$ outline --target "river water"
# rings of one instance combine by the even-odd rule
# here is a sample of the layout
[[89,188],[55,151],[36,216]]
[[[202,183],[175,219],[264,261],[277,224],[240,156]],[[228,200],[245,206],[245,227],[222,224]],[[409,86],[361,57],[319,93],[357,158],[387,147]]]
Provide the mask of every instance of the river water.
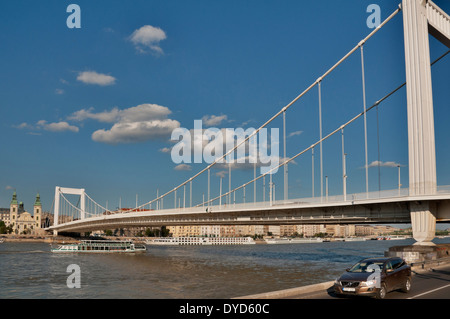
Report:
[[[198,299],[229,298],[296,287],[333,280],[348,267],[364,257],[381,256],[390,246],[412,244],[413,239],[391,241],[333,242],[306,244],[253,245],[233,246],[148,246],[146,253],[126,254],[55,254],[50,252],[50,245],[43,243],[0,243],[0,298],[87,298],[105,298]],[[67,281],[72,272],[68,272],[68,265],[78,264],[80,272],[80,288],[68,288]],[[450,238],[434,239],[434,243],[450,243]]]

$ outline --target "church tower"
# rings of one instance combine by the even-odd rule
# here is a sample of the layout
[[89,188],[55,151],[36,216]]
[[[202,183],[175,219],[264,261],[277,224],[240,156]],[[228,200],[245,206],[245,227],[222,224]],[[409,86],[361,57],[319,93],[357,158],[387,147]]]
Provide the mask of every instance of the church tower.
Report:
[[18,204],[16,191],[14,191],[12,199],[10,205],[10,225],[11,225],[13,230],[16,230],[17,228],[17,222],[19,210],[19,204]]
[[42,213],[42,206],[39,193],[37,193],[34,205],[33,216],[36,223],[35,225],[35,229],[39,229],[41,228],[42,220],[41,221]]

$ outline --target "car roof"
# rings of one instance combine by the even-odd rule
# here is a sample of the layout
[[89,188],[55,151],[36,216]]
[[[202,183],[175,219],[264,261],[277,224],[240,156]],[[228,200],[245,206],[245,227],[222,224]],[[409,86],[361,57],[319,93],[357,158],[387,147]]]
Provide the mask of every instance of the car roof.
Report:
[[361,260],[360,262],[364,261],[367,262],[385,262],[389,260],[401,260],[401,258],[399,257],[369,257],[371,258],[366,258]]

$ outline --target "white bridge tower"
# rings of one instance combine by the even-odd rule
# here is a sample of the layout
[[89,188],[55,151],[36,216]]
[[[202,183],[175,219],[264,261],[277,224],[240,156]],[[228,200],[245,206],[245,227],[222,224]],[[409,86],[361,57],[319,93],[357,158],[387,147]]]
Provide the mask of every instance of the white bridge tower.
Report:
[[[409,162],[409,196],[434,195],[437,189],[436,166],[435,138],[430,53],[429,44],[429,33],[450,48],[450,17],[430,0],[402,0],[406,72]],[[421,201],[410,205],[413,234],[416,244],[429,245],[435,236],[436,218],[437,208],[429,202]]]

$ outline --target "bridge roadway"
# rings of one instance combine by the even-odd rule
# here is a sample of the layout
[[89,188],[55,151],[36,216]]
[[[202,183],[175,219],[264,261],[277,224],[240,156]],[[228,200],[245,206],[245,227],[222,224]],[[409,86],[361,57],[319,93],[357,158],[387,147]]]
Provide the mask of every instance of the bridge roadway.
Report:
[[117,213],[108,215],[104,214],[98,216],[73,221],[49,227],[47,231],[68,232],[84,232],[98,230],[134,227],[189,225],[267,225],[312,224],[347,224],[378,223],[411,223],[410,204],[424,201],[435,202],[437,209],[436,222],[450,222],[450,186],[438,187],[438,192],[434,195],[409,196],[407,189],[376,192],[348,195],[345,202],[341,196],[301,199],[284,201],[248,203],[244,204],[220,205],[210,206],[206,212],[206,207],[197,207]]

